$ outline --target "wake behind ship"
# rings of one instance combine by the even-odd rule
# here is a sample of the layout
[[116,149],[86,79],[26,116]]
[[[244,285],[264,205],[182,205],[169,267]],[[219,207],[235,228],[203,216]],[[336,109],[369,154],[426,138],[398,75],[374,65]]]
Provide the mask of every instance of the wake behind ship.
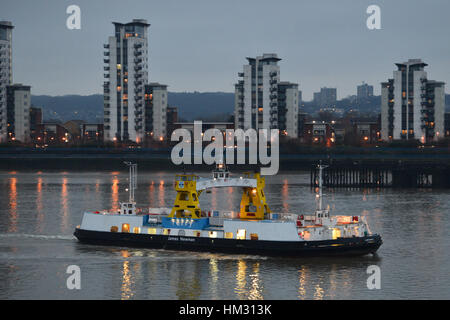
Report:
[[[370,233],[366,220],[361,216],[330,215],[329,211],[322,208],[322,174],[319,183],[319,206],[313,215],[300,214],[272,213],[267,203],[264,191],[265,179],[258,173],[247,173],[239,177],[231,177],[225,166],[220,163],[209,180],[193,174],[177,174],[175,180],[176,199],[172,208],[157,208],[137,209],[134,199],[134,191],[136,187],[136,164],[130,164],[130,175],[129,201],[120,204],[119,212],[101,211],[84,213],[81,225],[76,228],[74,234],[80,242],[94,244],[210,252],[287,256],[356,255],[374,254],[382,244],[380,235]],[[201,211],[198,197],[210,188],[237,187],[243,189],[239,212]]]

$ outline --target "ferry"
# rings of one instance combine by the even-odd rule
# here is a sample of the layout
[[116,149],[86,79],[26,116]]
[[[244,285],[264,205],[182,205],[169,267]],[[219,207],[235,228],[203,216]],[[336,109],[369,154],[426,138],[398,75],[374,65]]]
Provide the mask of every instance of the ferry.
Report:
[[[210,252],[275,256],[289,256],[293,257],[310,256],[359,255],[375,254],[382,243],[381,235],[371,233],[365,217],[356,215],[331,215],[329,210],[322,208],[322,172],[325,166],[319,165],[319,191],[317,195],[318,205],[313,215],[300,212],[290,213],[272,213],[268,205],[264,191],[265,178],[257,172],[248,172],[240,176],[232,176],[224,164],[218,164],[210,178],[203,178],[193,174],[178,174],[175,178],[174,185],[176,197],[172,208],[136,208],[135,195],[137,176],[137,164],[127,163],[129,167],[129,201],[120,203],[118,211],[106,211],[84,212],[81,224],[75,228],[74,236],[82,243],[92,244]],[[203,211],[200,207],[199,198],[203,192],[211,192],[211,188],[227,188],[236,187],[241,188],[242,194],[239,210],[235,212]]]

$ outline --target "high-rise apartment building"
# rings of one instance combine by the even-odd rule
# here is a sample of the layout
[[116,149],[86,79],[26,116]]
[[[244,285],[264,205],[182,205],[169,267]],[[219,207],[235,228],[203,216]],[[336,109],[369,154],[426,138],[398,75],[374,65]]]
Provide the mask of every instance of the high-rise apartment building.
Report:
[[278,115],[277,113],[278,121],[278,128],[280,131],[280,133],[289,137],[298,137],[298,131],[299,95],[298,84],[294,83],[286,82],[280,82],[278,85]]
[[12,31],[13,27],[11,22],[7,21],[0,21],[0,142],[4,142],[8,140],[7,121],[7,86],[12,84]]
[[383,140],[402,140],[417,139],[424,143],[439,139],[444,136],[445,89],[445,83],[427,79],[427,74],[423,67],[428,66],[420,59],[410,59],[406,62],[396,64],[397,70],[393,72],[394,77],[381,84],[381,134]]
[[357,101],[363,101],[373,96],[373,86],[371,85],[369,85],[363,82],[361,85],[357,86]]
[[145,134],[145,107],[144,102],[145,90],[145,86],[148,82],[148,29],[149,25],[146,20],[140,19],[134,19],[132,22],[123,24],[121,23],[113,22],[115,29],[115,35],[108,38],[108,44],[105,44],[104,61],[105,80],[104,83],[104,121],[105,141],[111,141],[119,140],[124,141],[130,140],[137,142],[141,141]]
[[277,62],[281,60],[276,54],[264,54],[255,58],[247,58],[248,64],[243,66],[243,71],[237,74],[242,78],[235,86],[235,127],[246,130],[250,128],[257,129],[280,129],[283,133],[286,132],[288,136],[297,137],[298,105],[298,85],[293,83],[284,82],[280,83],[280,68]]
[[145,121],[144,121],[146,137],[154,140],[161,141],[166,140],[167,130],[167,108],[168,98],[167,85],[156,83],[151,83],[145,86],[145,108],[144,112],[145,116]]
[[30,111],[31,99],[30,86],[25,86],[21,84],[7,85],[7,106],[6,110],[7,132],[7,140],[12,141],[17,140],[23,142],[28,142],[30,139]]
[[336,106],[337,96],[337,90],[336,88],[332,88],[323,87],[320,91],[313,94],[314,98],[314,103],[321,108],[327,108],[334,107]]

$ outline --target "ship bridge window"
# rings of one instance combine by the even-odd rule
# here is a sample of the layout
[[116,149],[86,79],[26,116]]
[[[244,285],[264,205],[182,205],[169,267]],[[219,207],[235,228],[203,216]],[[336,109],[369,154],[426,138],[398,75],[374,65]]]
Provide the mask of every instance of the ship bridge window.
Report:
[[246,230],[244,229],[238,229],[236,235],[236,239],[243,240],[247,239],[246,238]]
[[130,229],[130,225],[128,223],[124,223],[123,225],[122,223],[122,232],[125,233],[129,233]]
[[140,233],[140,228],[138,227],[134,227],[133,229],[133,233],[138,234]]
[[251,233],[250,235],[250,239],[253,240],[258,240],[258,234],[256,233]]

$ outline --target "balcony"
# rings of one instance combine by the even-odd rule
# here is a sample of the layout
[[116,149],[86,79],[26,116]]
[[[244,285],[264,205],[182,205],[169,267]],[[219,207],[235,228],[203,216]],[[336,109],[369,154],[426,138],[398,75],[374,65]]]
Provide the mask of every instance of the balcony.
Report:
[[275,80],[271,80],[268,82],[272,85],[277,84],[277,80],[273,79]]
[[135,50],[134,52],[134,56],[137,57],[142,56],[142,51],[140,50]]
[[104,57],[105,56],[109,57],[110,55],[109,51],[105,51],[104,53]]
[[244,73],[243,72],[239,72],[238,75],[238,77],[244,77]]
[[271,100],[277,99],[278,96],[275,94],[271,94],[270,97]]
[[270,72],[269,76],[271,77],[275,77],[279,74],[276,72]]
[[134,48],[137,49],[142,48],[142,43],[138,43],[134,45]]
[[106,63],[109,64],[110,62],[110,60],[109,59],[105,59],[103,60],[105,64]]
[[104,78],[110,78],[110,75],[108,74],[104,74]]
[[110,67],[109,66],[105,66],[104,69],[104,71],[109,71],[110,69]]
[[109,49],[110,48],[109,44],[103,44],[103,46],[105,49]]
[[135,64],[138,64],[142,62],[142,59],[140,58],[135,58],[134,61]]
[[271,108],[276,108],[278,106],[277,102],[271,102],[270,105]]

